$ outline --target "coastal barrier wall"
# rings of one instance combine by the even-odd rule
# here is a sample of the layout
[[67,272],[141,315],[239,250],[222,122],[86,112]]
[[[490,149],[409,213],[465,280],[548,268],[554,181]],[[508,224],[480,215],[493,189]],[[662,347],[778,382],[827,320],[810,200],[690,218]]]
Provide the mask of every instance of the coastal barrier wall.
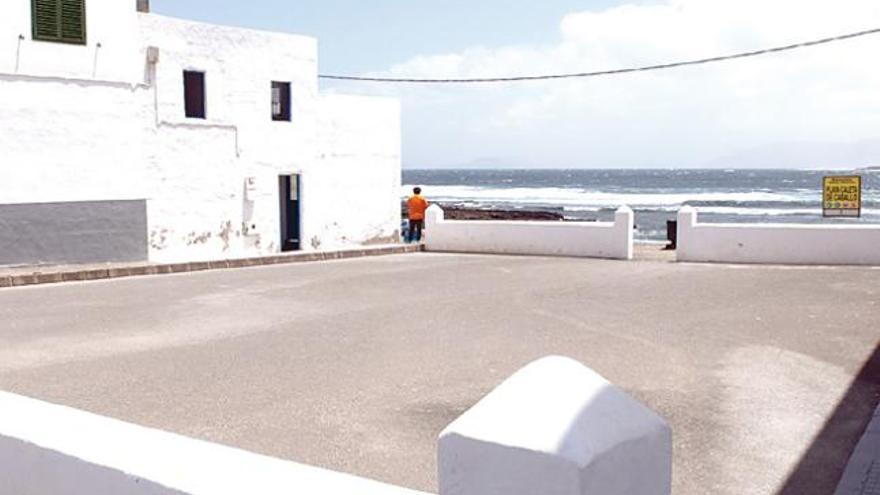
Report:
[[[671,429],[663,419],[588,368],[569,358],[554,356],[539,360],[520,370],[444,430],[439,439],[439,495],[532,494],[582,495],[590,492],[608,495],[669,495],[672,463]],[[424,493],[357,477],[260,455],[133,424],[0,391],[0,493],[48,495],[193,495],[286,494],[428,495]]]
[[633,253],[634,215],[632,210],[625,206],[615,211],[615,222],[554,222],[520,221],[465,221],[445,220],[442,208],[434,204],[427,210],[425,231],[427,251],[500,254],[542,255],[619,259],[632,259]]
[[826,265],[880,265],[880,225],[841,225],[775,224],[723,224],[699,223],[697,209],[687,206],[679,210],[677,232],[677,261],[704,262]]

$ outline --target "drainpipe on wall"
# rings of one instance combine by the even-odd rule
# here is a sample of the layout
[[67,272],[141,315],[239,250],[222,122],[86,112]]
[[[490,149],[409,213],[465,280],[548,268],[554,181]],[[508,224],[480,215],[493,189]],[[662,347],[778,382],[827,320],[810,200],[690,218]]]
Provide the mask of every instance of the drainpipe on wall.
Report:
[[145,13],[149,13],[150,11],[150,1],[148,0],[137,0],[137,11],[140,12]]
[[147,73],[148,80],[147,82],[151,87],[152,85],[155,122],[157,128],[160,124],[158,95],[157,76],[157,64],[159,63],[160,51],[158,47],[154,46],[148,46],[146,50],[146,58],[148,66]]

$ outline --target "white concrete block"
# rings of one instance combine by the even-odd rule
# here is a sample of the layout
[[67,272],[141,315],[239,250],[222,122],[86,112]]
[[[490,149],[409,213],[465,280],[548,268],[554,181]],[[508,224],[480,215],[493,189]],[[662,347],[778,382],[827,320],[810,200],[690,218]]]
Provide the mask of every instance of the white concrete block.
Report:
[[426,211],[425,224],[426,229],[441,222],[445,221],[445,213],[441,207],[436,204],[431,204]]
[[574,360],[561,357],[549,357],[530,364],[511,377],[443,431],[439,441],[439,479],[441,495],[668,495],[671,490],[671,430],[663,419],[594,372]]
[[616,210],[614,223],[617,237],[620,241],[620,257],[627,260],[633,259],[633,255],[635,218],[633,210],[629,207],[625,205]]
[[0,392],[0,495],[240,495],[244,494],[277,495],[301,494],[306,495],[345,494],[370,495],[425,495],[418,492],[344,474],[259,455],[232,448],[197,440],[11,394]]
[[681,209],[678,214],[677,261],[739,263],[761,263],[827,265],[880,265],[880,226],[865,224],[724,224],[699,223],[697,209],[687,206]]

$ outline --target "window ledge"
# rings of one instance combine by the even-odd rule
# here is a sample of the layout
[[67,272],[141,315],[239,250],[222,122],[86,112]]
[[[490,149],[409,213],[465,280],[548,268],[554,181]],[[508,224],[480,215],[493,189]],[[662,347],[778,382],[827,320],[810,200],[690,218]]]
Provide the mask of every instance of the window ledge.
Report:
[[164,120],[159,122],[159,126],[177,127],[215,128],[221,129],[238,130],[237,125],[231,123],[220,121],[215,121],[198,118],[184,118],[186,119],[174,120]]
[[35,42],[57,44],[73,46],[78,46],[87,47],[88,45],[87,40],[71,40],[59,39],[39,38],[35,37],[31,40]]

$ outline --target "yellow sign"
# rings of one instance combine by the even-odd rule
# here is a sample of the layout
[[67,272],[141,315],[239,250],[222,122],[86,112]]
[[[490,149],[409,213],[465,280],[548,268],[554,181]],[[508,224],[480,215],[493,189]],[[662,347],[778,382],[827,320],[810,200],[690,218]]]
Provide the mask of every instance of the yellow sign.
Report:
[[823,178],[823,215],[826,217],[860,217],[861,211],[861,176],[829,176]]

